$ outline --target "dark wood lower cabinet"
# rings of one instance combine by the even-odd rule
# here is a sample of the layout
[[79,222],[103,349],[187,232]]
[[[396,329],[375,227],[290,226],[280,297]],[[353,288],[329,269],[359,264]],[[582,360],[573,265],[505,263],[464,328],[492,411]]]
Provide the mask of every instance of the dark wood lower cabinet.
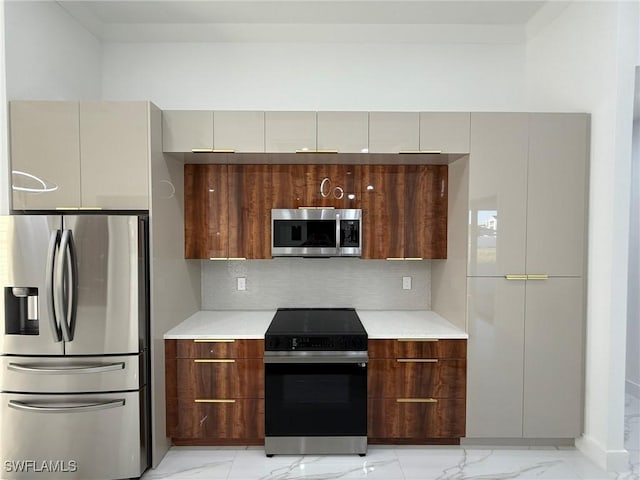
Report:
[[171,436],[175,444],[211,444],[241,442],[245,444],[262,444],[264,440],[264,399],[245,399],[223,400],[196,399],[180,398],[177,403],[179,414],[179,420],[172,431]]
[[373,398],[368,401],[369,415],[368,430],[369,442],[374,443],[459,443],[459,438],[465,436],[465,399],[431,399],[403,398],[399,399],[379,398]]
[[368,441],[373,444],[459,444],[460,438],[465,436],[466,422],[466,340],[389,340],[369,340],[368,399]]
[[264,443],[264,340],[255,340],[200,339],[196,340],[165,340],[166,396],[166,408],[167,434],[176,445],[259,445]]
[[[166,408],[167,434],[175,445],[262,445],[264,441],[264,340],[199,339],[195,340],[165,340],[166,396]],[[369,340],[368,390],[368,435],[370,444],[459,444],[459,439],[465,436],[466,410],[466,340],[419,341]]]

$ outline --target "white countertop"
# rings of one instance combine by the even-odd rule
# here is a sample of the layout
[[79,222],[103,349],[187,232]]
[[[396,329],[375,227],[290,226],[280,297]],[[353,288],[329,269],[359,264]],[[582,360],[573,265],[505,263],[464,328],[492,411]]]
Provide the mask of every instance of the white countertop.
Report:
[[199,311],[181,323],[164,334],[164,339],[198,339],[205,338],[228,339],[262,339],[275,313],[275,310],[263,311],[234,311]]
[[398,338],[423,339],[437,338],[442,339],[468,339],[468,334],[433,311],[378,311],[358,310],[357,312],[368,334],[369,339],[394,339]]
[[[275,309],[264,311],[199,311],[164,334],[164,339],[198,339],[202,338],[237,339],[262,339],[275,313]],[[413,338],[418,339],[438,338],[443,339],[467,339],[469,335],[433,311],[380,311],[356,310],[371,339]]]

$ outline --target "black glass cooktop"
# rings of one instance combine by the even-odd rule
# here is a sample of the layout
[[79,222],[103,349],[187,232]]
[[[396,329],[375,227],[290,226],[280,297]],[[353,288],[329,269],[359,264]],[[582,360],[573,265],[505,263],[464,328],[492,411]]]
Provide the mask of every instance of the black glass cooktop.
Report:
[[351,350],[367,350],[367,334],[355,310],[351,308],[285,308],[277,310],[265,334],[265,350],[278,351],[289,351],[324,350],[328,351]]

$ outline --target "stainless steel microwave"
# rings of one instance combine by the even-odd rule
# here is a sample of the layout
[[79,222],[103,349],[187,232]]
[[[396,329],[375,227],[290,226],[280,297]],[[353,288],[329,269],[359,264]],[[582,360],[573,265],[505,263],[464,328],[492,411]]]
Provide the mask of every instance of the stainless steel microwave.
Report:
[[307,208],[298,209],[271,209],[271,234],[272,256],[325,257],[345,256],[350,257],[360,257],[362,250],[362,211],[358,209]]

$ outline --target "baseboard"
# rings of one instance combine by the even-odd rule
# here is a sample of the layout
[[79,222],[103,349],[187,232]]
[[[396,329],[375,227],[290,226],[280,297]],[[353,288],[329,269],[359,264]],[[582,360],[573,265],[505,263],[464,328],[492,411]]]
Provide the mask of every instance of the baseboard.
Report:
[[629,468],[629,454],[627,450],[605,450],[597,441],[586,435],[576,439],[575,446],[586,456],[599,466],[609,472],[616,472],[627,471]]
[[574,446],[575,440],[574,438],[491,438],[468,437],[460,439],[460,444],[464,446],[482,446],[509,447],[570,447]]
[[630,395],[636,398],[640,399],[640,384],[639,384],[627,379],[625,382],[625,392]]

